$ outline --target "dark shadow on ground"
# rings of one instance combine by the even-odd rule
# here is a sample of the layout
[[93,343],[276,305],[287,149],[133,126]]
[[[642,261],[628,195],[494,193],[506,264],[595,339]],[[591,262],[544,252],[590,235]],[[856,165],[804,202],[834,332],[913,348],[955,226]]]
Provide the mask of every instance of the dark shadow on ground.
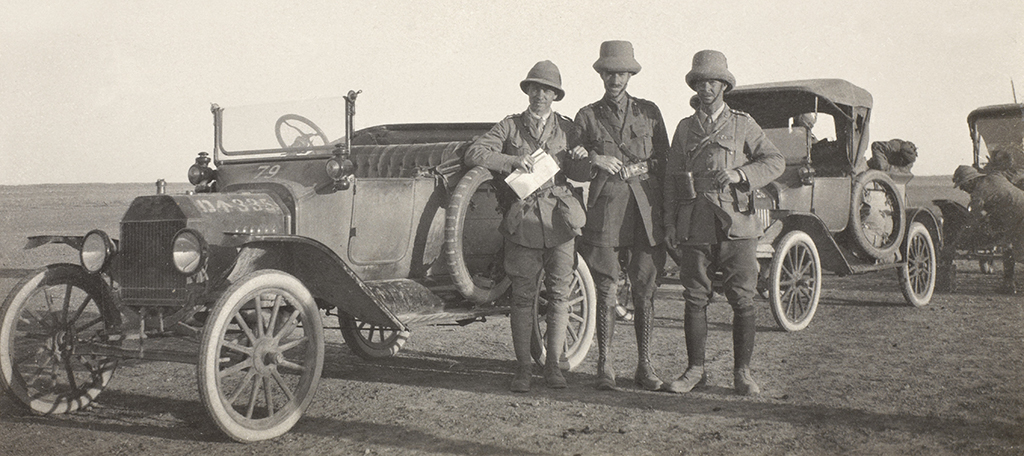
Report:
[[[66,415],[48,416],[35,415],[14,403],[9,397],[0,397],[0,404],[5,410],[0,421],[8,423],[21,423],[120,434],[126,434],[172,440],[214,443],[231,443],[230,439],[218,430],[197,396],[193,401],[106,390],[95,407]],[[402,426],[304,416],[287,435],[317,435],[325,437],[349,439],[362,445],[375,444],[431,453],[471,454],[477,455],[532,454],[521,449],[509,448],[450,438],[442,438]],[[316,400],[331,400],[320,395]]]
[[734,419],[785,422],[810,428],[826,423],[857,429],[869,429],[881,432],[893,430],[958,439],[977,439],[983,437],[1010,439],[1024,443],[1024,429],[1018,425],[993,421],[980,422],[930,416],[918,416],[900,413],[889,414],[837,407],[791,403],[784,398],[744,398],[736,396],[731,388],[711,387],[683,395],[643,391],[632,385],[631,375],[619,375],[617,379],[621,392],[600,392],[592,389],[596,377],[589,373],[568,372],[566,376],[571,387],[564,390],[545,389],[537,369],[532,392],[524,394],[515,394],[507,391],[509,372],[513,371],[514,361],[489,359],[407,351],[394,358],[378,362],[367,362],[344,352],[343,346],[329,350],[323,375],[325,379],[385,383],[408,386],[508,395],[514,402],[542,398],[570,403],[577,402],[619,407],[649,408],[686,415],[703,414]]

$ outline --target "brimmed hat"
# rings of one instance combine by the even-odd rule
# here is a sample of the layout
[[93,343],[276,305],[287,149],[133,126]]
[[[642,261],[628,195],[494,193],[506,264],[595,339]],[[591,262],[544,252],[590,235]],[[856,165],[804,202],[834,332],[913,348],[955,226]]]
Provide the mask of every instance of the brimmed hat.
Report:
[[978,170],[971,166],[965,165],[959,165],[956,169],[953,176],[954,187],[957,188],[961,187],[967,183],[983,176]]
[[728,69],[725,55],[719,51],[711,50],[703,50],[696,53],[693,58],[691,71],[685,77],[686,82],[693,90],[696,82],[703,80],[713,79],[722,81],[727,84],[725,91],[730,91],[735,85],[735,78]]
[[625,72],[636,74],[641,70],[641,65],[635,60],[633,48],[632,44],[628,41],[604,41],[600,47],[600,55],[598,60],[593,64],[593,68],[599,72],[603,72],[618,73]]
[[526,78],[520,84],[521,90],[527,94],[527,84],[531,82],[538,83],[551,88],[555,90],[556,94],[555,101],[559,101],[563,98],[565,93],[561,86],[561,80],[560,73],[556,65],[549,60],[545,60],[536,63],[528,73]]

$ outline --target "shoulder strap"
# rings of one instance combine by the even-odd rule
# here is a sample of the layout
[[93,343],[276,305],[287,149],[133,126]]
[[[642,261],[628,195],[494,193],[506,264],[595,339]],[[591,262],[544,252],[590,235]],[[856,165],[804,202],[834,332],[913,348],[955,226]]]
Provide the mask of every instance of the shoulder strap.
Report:
[[523,121],[521,115],[517,115],[512,118],[517,128],[517,134],[522,138],[530,145],[531,149],[531,153],[536,150],[540,148],[540,146],[536,140],[532,136],[529,132],[528,128]]
[[621,134],[614,134],[614,128],[609,124],[610,120],[605,116],[600,115],[601,109],[595,109],[594,114],[598,121],[598,124],[602,131],[613,139],[617,145],[621,153],[632,162],[640,162],[645,161],[630,152],[621,139]]

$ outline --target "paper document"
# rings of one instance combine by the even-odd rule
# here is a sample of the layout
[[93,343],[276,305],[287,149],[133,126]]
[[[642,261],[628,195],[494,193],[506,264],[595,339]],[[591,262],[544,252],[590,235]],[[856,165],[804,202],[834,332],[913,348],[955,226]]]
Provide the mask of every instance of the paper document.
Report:
[[538,149],[531,155],[534,159],[533,171],[529,174],[520,170],[515,170],[506,177],[505,181],[516,193],[520,199],[527,197],[539,188],[550,179],[556,175],[560,168],[551,155],[547,153],[542,149]]

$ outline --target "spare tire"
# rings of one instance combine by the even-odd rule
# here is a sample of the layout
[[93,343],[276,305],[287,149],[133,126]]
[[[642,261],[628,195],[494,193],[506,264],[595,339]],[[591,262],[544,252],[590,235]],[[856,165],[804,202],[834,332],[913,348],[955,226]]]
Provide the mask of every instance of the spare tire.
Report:
[[856,176],[852,185],[850,216],[847,230],[850,237],[861,252],[873,258],[880,259],[892,257],[900,246],[905,234],[906,224],[904,196],[888,173],[876,170],[869,170]]
[[[444,241],[444,254],[456,288],[469,301],[479,304],[493,302],[505,292],[511,284],[510,279],[506,276],[489,288],[478,285],[474,282],[465,257],[465,222],[467,213],[473,210],[482,210],[470,204],[482,185],[487,184],[493,179],[492,173],[484,167],[478,166],[469,170],[459,181],[452,195],[446,210]],[[496,224],[493,233],[497,233]]]

